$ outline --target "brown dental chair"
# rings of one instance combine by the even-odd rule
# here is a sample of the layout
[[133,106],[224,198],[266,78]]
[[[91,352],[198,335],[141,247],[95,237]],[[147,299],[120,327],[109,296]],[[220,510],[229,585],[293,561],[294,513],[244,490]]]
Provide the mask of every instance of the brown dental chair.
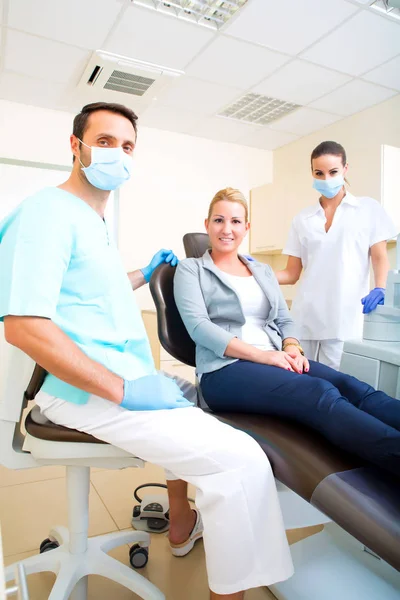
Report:
[[[259,415],[217,413],[216,417],[236,428],[243,430],[256,439],[270,460],[276,479],[284,518],[288,529],[304,527],[317,524],[325,524],[323,531],[291,545],[296,574],[287,581],[272,586],[271,590],[279,600],[298,600],[303,597],[309,600],[400,600],[400,481],[335,447],[317,433],[303,426],[287,420]],[[195,346],[184,326],[176,306],[173,293],[174,268],[161,264],[154,273],[150,282],[150,287],[157,311],[159,340],[168,353],[188,365],[195,366]],[[183,240],[187,257],[200,257],[209,246],[207,234],[185,234]]]

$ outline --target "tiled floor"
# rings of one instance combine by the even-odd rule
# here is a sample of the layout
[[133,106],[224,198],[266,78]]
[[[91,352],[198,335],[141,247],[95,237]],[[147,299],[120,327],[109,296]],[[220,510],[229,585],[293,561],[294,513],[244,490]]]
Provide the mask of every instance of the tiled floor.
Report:
[[[40,542],[47,537],[50,528],[55,525],[67,525],[67,509],[65,489],[65,470],[61,467],[44,467],[37,469],[18,471],[10,471],[0,466],[0,515],[5,563],[10,564],[25,557],[37,553]],[[144,469],[127,469],[116,471],[112,470],[92,469],[90,497],[90,536],[118,530],[129,529],[132,510],[134,504],[133,491],[138,484],[149,482],[164,482],[163,470],[148,464]],[[153,534],[149,565],[140,572],[163,590],[168,600],[208,600],[208,596],[203,547],[201,541],[187,557],[180,559],[171,556],[165,535]],[[133,600],[139,598],[120,586],[97,576],[89,577],[89,600]],[[46,573],[29,576],[30,600],[45,600],[48,596],[55,578],[53,574]],[[275,597],[267,590],[259,588],[248,592],[245,600],[267,600]],[[125,564],[129,564],[127,546],[121,546],[110,554]],[[288,536],[291,542],[298,538],[299,531]],[[301,532],[303,538],[306,532]]]

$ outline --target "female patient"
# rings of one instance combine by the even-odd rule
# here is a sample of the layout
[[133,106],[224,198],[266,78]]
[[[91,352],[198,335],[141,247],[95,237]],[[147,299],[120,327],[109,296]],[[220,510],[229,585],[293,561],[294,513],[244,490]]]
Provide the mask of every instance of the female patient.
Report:
[[212,247],[199,259],[190,258],[179,263],[174,280],[174,290],[177,306],[190,336],[196,344],[196,362],[202,392],[205,400],[212,410],[267,414],[291,419],[302,423],[318,431],[334,444],[400,476],[400,402],[356,379],[316,362],[307,360],[298,341],[298,334],[272,270],[268,265],[249,261],[237,252],[249,229],[247,204],[240,191],[228,188],[218,192],[210,204],[208,217],[205,223]]

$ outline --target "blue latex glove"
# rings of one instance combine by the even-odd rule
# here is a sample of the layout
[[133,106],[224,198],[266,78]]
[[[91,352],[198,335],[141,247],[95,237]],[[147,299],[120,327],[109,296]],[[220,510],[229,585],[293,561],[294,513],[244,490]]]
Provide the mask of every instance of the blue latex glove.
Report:
[[189,407],[194,405],[184,398],[181,390],[173,380],[160,374],[141,377],[135,380],[124,380],[124,394],[122,402],[120,406],[128,410],[136,411],[155,410],[169,409]]
[[243,255],[249,262],[253,262],[256,260],[250,255]]
[[384,304],[385,292],[385,288],[381,288],[377,287],[372,290],[368,295],[361,299],[361,303],[363,304],[363,314],[367,314],[371,312],[380,304]]
[[171,250],[161,249],[155,254],[148,265],[141,270],[145,278],[146,282],[149,282],[153,272],[160,264],[164,263],[169,263],[172,267],[176,266],[178,262],[178,258]]

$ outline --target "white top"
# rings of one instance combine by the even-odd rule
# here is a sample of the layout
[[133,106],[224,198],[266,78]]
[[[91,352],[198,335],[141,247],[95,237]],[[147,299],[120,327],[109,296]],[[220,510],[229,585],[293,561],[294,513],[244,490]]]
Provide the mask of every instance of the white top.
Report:
[[236,292],[239,298],[240,302],[246,321],[242,328],[242,335],[241,340],[262,350],[276,350],[270,340],[269,336],[263,328],[265,325],[267,317],[271,309],[271,306],[267,297],[253,276],[245,277],[232,275],[223,271],[224,276],[229,282]]
[[337,339],[342,340],[361,337],[363,320],[361,298],[369,292],[369,249],[376,243],[387,240],[395,236],[397,232],[393,223],[381,205],[374,199],[367,197],[355,197],[347,191],[345,196],[336,211],[329,232],[325,231],[326,216],[320,203],[300,212],[293,220],[287,243],[283,251],[284,254],[301,258],[304,271],[291,310],[293,318],[300,329],[301,340],[311,340]]

